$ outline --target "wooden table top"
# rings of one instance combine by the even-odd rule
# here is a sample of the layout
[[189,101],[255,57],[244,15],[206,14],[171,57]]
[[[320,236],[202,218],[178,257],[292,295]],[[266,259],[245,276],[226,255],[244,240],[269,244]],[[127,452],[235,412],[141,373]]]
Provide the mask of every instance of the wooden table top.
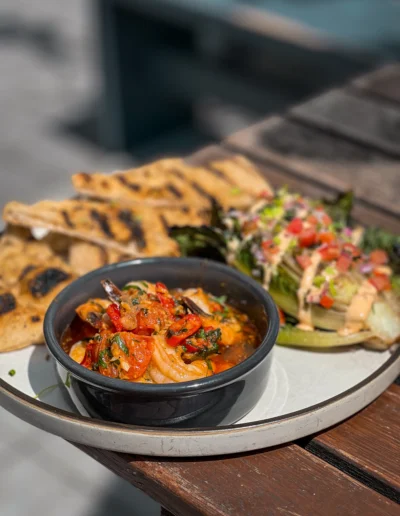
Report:
[[[240,455],[199,459],[164,459],[127,455],[80,446],[88,454],[162,504],[163,514],[221,516],[261,516],[400,515],[400,487],[400,386],[394,383],[382,396],[358,414],[343,423],[312,437],[284,446]],[[285,116],[271,118],[231,136],[219,146],[208,147],[192,156],[189,161],[201,164],[239,151],[254,161],[274,186],[286,184],[292,189],[311,196],[329,196],[353,186],[356,196],[355,217],[361,222],[378,225],[399,233],[400,153],[400,65],[393,65],[358,79],[346,87],[326,93],[290,110]]]

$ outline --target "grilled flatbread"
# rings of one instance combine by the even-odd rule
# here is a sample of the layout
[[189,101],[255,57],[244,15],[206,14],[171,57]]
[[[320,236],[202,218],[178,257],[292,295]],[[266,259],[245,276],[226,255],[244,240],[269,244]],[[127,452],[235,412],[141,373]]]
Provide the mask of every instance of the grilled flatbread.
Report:
[[118,252],[132,256],[140,256],[173,255],[177,254],[177,245],[168,235],[160,217],[150,207],[121,208],[113,204],[79,199],[61,201],[42,201],[33,205],[27,205],[13,201],[7,204],[4,209],[3,218],[7,222],[33,228],[37,227],[46,228],[57,233],[64,234],[97,244],[103,247],[113,249]]
[[54,255],[51,249],[46,243],[36,241],[32,239],[27,241],[13,235],[5,234],[0,240],[0,286],[5,288],[13,286],[18,283],[25,270],[33,266],[48,263],[55,267],[61,267],[65,265],[63,261]]
[[69,265],[76,274],[82,275],[108,264],[115,263],[129,259],[130,257],[124,254],[119,253],[112,249],[108,249],[85,241],[76,240],[70,245],[68,260]]
[[71,281],[75,278],[70,268],[61,258],[55,255],[46,243],[33,240],[24,240],[14,234],[5,234],[0,240],[0,352],[18,349],[34,344],[43,342],[42,327],[45,312],[53,298]]
[[49,265],[42,265],[38,266],[32,266],[26,270],[20,278],[18,285],[19,290],[18,301],[24,306],[32,306],[46,310],[54,298],[66,285],[72,281],[75,277],[66,266],[62,268],[56,267]]
[[273,189],[266,179],[250,161],[243,156],[237,155],[231,158],[220,161],[211,162],[207,167],[218,171],[225,176],[227,180],[231,182],[235,186],[254,197],[260,196],[260,193],[273,195]]
[[15,295],[10,291],[4,290],[0,290],[0,352],[12,351],[26,347],[32,344],[38,344],[43,343],[44,339],[42,329],[45,310],[32,306],[22,306]]
[[225,208],[245,208],[250,206],[257,195],[261,192],[272,191],[271,187],[250,161],[241,156],[235,156],[230,159],[214,162],[204,167],[192,167],[185,164],[183,160],[177,159],[169,159],[158,161],[140,168],[110,174],[92,173],[94,174],[81,173],[74,175],[72,179],[74,187],[79,193],[103,199],[119,201],[121,205],[143,203],[160,207],[165,206],[174,207],[182,205],[203,209],[210,206],[210,198],[214,198]]
[[79,193],[100,199],[115,200],[123,204],[140,204],[145,203],[155,207],[172,206],[185,204],[189,206],[208,206],[208,201],[200,198],[178,170],[183,166],[183,161],[179,159],[164,159],[139,168],[116,172],[112,174],[93,173],[89,174],[81,172],[72,177],[73,186]]

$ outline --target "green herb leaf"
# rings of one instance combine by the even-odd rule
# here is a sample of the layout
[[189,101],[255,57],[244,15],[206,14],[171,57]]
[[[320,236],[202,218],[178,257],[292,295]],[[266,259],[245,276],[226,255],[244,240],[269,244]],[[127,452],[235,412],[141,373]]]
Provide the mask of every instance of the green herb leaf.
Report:
[[329,291],[332,297],[335,297],[337,294],[337,290],[334,284],[334,280],[330,280],[329,283]]
[[51,392],[60,386],[58,384],[54,384],[41,390],[39,393],[34,396],[34,399],[38,399]]
[[12,369],[8,372],[9,376],[13,377],[16,373],[15,369]]
[[326,281],[324,277],[322,276],[316,276],[313,281],[313,284],[317,287],[321,287],[325,282]]
[[324,200],[323,203],[325,210],[330,216],[333,220],[335,224],[339,224],[339,223],[343,226],[349,226],[351,222],[351,213],[353,205],[353,191],[343,193],[339,194],[334,200]]
[[69,372],[68,371],[67,376],[65,382],[65,386],[68,388],[72,387],[71,386],[71,373]]
[[111,340],[111,343],[116,343],[119,347],[125,354],[129,356],[129,350],[121,336],[117,333],[118,334],[115,334]]
[[213,296],[213,299],[218,303],[222,305],[224,305],[225,304],[227,300],[227,296],[225,295],[224,295],[217,297],[218,296]]
[[134,289],[138,291],[143,294],[145,293],[139,286],[135,285],[130,285],[128,284],[121,289],[125,291],[132,289]]
[[230,192],[231,192],[232,195],[238,195],[242,193],[242,190],[238,187],[233,187]]

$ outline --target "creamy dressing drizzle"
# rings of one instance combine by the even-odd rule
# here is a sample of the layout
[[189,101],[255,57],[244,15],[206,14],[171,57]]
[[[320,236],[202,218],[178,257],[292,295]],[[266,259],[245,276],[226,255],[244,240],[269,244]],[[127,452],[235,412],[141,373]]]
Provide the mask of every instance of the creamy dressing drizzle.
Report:
[[314,278],[317,272],[320,263],[322,259],[322,257],[319,251],[314,251],[310,258],[311,262],[309,266],[304,271],[297,294],[299,303],[298,314],[299,324],[296,326],[300,329],[307,331],[312,331],[313,329],[311,314],[311,304],[305,309],[305,299],[308,292],[312,286]]
[[289,234],[285,229],[276,236],[279,240],[278,249],[280,250],[275,254],[271,255],[271,262],[264,264],[264,280],[263,287],[268,288],[270,282],[273,274],[275,273],[278,266],[281,262],[285,253],[290,245],[293,239],[293,235]]
[[351,243],[356,246],[359,246],[360,243],[364,234],[364,228],[360,227],[362,226],[358,226],[352,231],[351,238]]
[[356,333],[363,329],[366,320],[378,295],[377,289],[367,280],[364,280],[359,289],[353,298],[347,310],[345,318],[345,326],[338,331],[339,335],[347,335]]

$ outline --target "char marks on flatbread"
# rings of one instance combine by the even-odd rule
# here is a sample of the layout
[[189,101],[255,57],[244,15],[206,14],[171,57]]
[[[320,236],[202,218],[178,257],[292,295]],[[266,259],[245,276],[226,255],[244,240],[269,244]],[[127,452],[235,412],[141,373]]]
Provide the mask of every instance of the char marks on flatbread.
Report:
[[13,234],[6,234],[0,238],[0,352],[19,349],[34,344],[43,342],[42,328],[44,315],[50,303],[59,292],[75,277],[68,265],[59,257],[53,253],[50,247],[46,243],[33,240],[24,240]]
[[[18,301],[14,296],[15,302],[15,306],[6,312],[0,313],[0,352],[12,351],[26,347],[32,344],[38,344],[43,343],[43,335],[42,328],[45,311],[39,307],[20,305]],[[10,292],[4,292],[0,295],[0,299],[12,295]]]
[[161,207],[166,206],[174,208],[178,205],[184,205],[201,209],[209,208],[211,199],[215,199],[225,208],[246,208],[250,206],[257,195],[262,191],[272,192],[270,185],[252,163],[242,156],[235,156],[229,159],[214,162],[204,167],[192,167],[188,165],[181,159],[166,159],[138,168],[112,174],[92,173],[94,174],[81,173],[74,175],[72,179],[75,189],[82,194],[109,200],[114,200],[124,204],[132,204],[143,203]]
[[161,207],[166,206],[173,207],[177,204],[186,204],[190,206],[206,206],[208,202],[198,197],[179,170],[183,165],[183,160],[170,158],[162,160],[134,169],[116,172],[112,174],[92,173],[76,173],[72,178],[73,185],[78,192],[85,195],[106,200],[113,200],[130,205],[145,204],[155,207]]
[[[169,238],[167,233],[157,214],[149,207],[122,208],[113,204],[81,199],[73,199],[62,201],[42,201],[33,205],[27,205],[16,202],[10,202],[5,206],[3,216],[7,222],[33,228],[38,227],[46,228],[54,232],[68,235],[97,244],[103,247],[113,249],[123,254],[134,256],[177,255],[177,244]],[[67,225],[64,213],[68,213],[69,221]]]

